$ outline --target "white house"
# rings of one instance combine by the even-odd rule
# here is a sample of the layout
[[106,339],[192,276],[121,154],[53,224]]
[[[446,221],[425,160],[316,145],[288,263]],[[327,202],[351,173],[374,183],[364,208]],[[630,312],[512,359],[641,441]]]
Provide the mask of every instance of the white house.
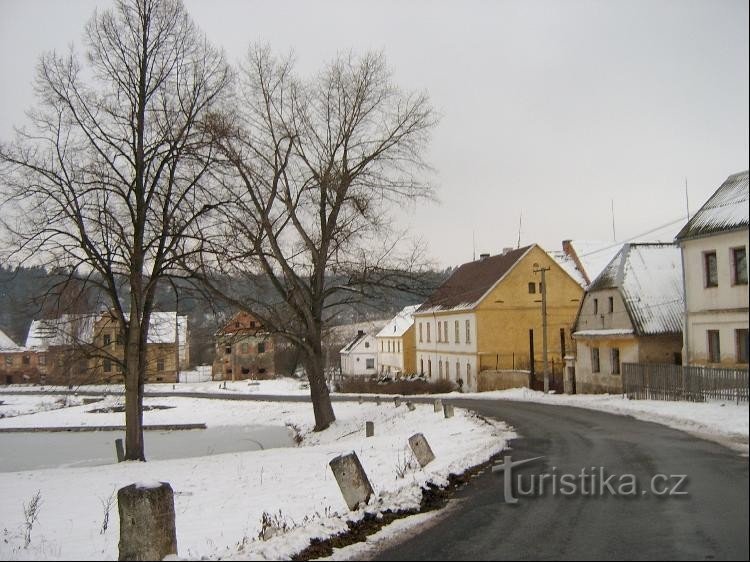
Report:
[[676,240],[681,249],[685,291],[683,342],[683,363],[693,365],[748,366],[748,273],[747,258],[748,236],[748,170],[730,176],[687,223],[677,235]]
[[341,374],[347,376],[365,376],[377,374],[377,352],[376,341],[374,337],[360,330],[354,338],[340,351],[341,365]]

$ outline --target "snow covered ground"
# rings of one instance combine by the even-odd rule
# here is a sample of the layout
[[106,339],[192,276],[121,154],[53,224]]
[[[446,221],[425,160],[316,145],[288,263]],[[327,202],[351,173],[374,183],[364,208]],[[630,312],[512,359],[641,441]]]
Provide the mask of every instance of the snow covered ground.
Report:
[[490,399],[528,401],[553,405],[565,405],[602,411],[614,414],[631,416],[638,419],[658,423],[721,443],[745,454],[748,454],[748,435],[750,431],[750,410],[747,403],[742,402],[738,405],[732,401],[712,401],[704,403],[648,400],[631,400],[621,395],[578,395],[548,394],[523,388],[509,390],[477,393],[451,393],[442,396],[450,398]]
[[[449,473],[459,473],[501,451],[513,435],[503,423],[488,422],[462,409],[451,420],[433,412],[432,405],[418,405],[413,412],[385,401],[381,407],[371,403],[335,403],[337,421],[325,432],[312,433],[313,417],[310,403],[243,402],[170,397],[145,399],[145,405],[174,406],[170,409],[145,411],[144,423],[205,423],[210,427],[293,424],[304,437],[301,447],[137,463],[131,462],[94,467],[60,468],[0,474],[0,559],[84,560],[116,559],[119,535],[116,490],[135,482],[168,481],[174,489],[179,556],[184,558],[273,559],[285,558],[305,547],[311,538],[328,536],[346,529],[346,520],[362,518],[366,512],[419,507],[421,486],[428,482],[446,484]],[[0,419],[0,427],[124,424],[124,414],[87,412],[106,404],[116,405],[123,398],[109,397],[103,402]],[[337,455],[355,450],[376,491],[368,506],[350,514],[327,463]],[[406,446],[409,435],[422,431],[437,456],[425,469],[417,469]],[[38,518],[32,527],[29,545],[25,547],[25,508],[37,493],[40,500]],[[364,421],[375,421],[376,437],[364,438]],[[15,400],[18,396],[0,395],[0,400]],[[266,541],[258,538],[263,529]]]

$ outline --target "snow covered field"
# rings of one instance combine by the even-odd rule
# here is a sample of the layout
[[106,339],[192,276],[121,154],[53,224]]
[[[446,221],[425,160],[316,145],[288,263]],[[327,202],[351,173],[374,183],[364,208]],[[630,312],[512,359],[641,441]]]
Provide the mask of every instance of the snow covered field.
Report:
[[[359,519],[367,512],[418,507],[421,497],[420,487],[428,482],[445,485],[449,473],[459,473],[501,451],[513,435],[503,423],[491,423],[459,409],[454,418],[446,419],[427,405],[418,405],[413,412],[385,401],[381,407],[371,403],[335,403],[337,421],[326,432],[312,433],[313,419],[310,403],[241,402],[170,397],[145,399],[145,405],[168,405],[174,408],[144,412],[144,423],[205,423],[210,427],[293,424],[304,437],[301,447],[137,463],[131,462],[96,467],[60,468],[0,474],[0,560],[116,559],[119,535],[116,490],[133,482],[166,481],[174,488],[179,556],[185,558],[276,559],[288,557],[306,546],[312,537],[324,537],[346,529],[346,519]],[[327,464],[334,456],[355,450],[377,492],[368,506],[350,514]],[[114,413],[92,414],[87,411],[104,405],[99,403],[0,419],[0,427],[123,424],[125,415]],[[411,455],[407,448],[407,438],[415,432],[423,432],[438,458],[423,469],[406,465]],[[24,509],[38,492],[40,503],[37,520],[32,526],[29,547],[25,547]],[[376,437],[364,438],[364,421],[375,421]],[[116,404],[122,398],[108,397],[105,404]],[[18,396],[0,395],[1,400],[14,400]],[[265,540],[258,538],[264,529]]]

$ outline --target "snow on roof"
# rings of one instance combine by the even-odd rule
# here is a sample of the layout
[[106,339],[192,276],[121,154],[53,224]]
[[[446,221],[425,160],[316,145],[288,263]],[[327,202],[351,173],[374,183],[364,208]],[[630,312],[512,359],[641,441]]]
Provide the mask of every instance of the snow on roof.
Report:
[[622,249],[589,288],[589,292],[604,289],[619,289],[637,335],[677,334],[682,332],[683,298],[682,262],[679,248],[672,244],[656,243],[650,244],[634,243],[624,245]]
[[25,346],[28,348],[45,350],[51,346],[61,346],[85,343],[89,344],[93,343],[93,328],[98,315],[90,314],[65,314],[60,317],[51,319],[33,320],[29,328]]
[[0,329],[0,351],[15,351],[21,348],[9,337]]
[[724,182],[693,217],[688,222],[677,235],[675,239],[679,240],[742,228],[748,228],[749,220],[748,191],[749,193],[748,170],[728,176]]
[[596,279],[622,248],[622,243],[598,241],[576,240],[571,240],[566,242],[568,243],[573,252],[573,259],[577,261],[585,278],[590,282]]
[[588,283],[583,273],[579,269],[574,259],[563,251],[549,251],[548,254],[557,264],[561,266],[564,271],[582,287],[586,287]]
[[395,317],[384,326],[382,330],[376,334],[376,337],[401,337],[414,323],[413,315],[421,305],[417,304],[404,307]]
[[[30,326],[25,347],[44,350],[51,346],[57,346],[79,344],[92,344],[94,340],[94,323],[101,318],[101,314],[65,314],[59,318],[38,320],[34,320]],[[149,344],[175,343],[176,324],[180,343],[184,344],[187,339],[187,328],[188,320],[187,316],[180,316],[177,320],[175,312],[153,312],[150,319],[148,340]]]

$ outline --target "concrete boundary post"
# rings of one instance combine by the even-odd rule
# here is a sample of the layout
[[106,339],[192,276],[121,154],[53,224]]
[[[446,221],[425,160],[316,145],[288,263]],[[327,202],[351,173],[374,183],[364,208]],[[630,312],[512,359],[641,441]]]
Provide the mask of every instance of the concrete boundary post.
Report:
[[452,418],[454,414],[454,410],[453,405],[447,403],[443,405],[444,417],[447,418]]
[[347,505],[350,510],[356,510],[360,503],[367,503],[373,492],[371,485],[365,472],[356,454],[353,452],[347,454],[338,456],[330,461],[329,465],[334,475]]
[[366,437],[373,437],[374,435],[374,422],[370,421],[366,421]]
[[394,398],[394,403],[395,407],[399,407],[401,404],[401,398],[397,396],[397,397]]
[[422,433],[418,433],[411,436],[408,441],[410,447],[421,467],[425,466],[435,459],[435,456],[430,446]]
[[441,399],[435,399],[434,402],[434,412],[437,413],[442,411],[443,410],[442,401]]
[[406,404],[406,405],[410,412],[415,410],[415,406],[411,401],[407,401]]
[[168,555],[177,555],[177,547],[173,490],[168,482],[156,482],[152,483],[136,483],[119,489],[117,494],[120,525],[119,560],[161,560]]

